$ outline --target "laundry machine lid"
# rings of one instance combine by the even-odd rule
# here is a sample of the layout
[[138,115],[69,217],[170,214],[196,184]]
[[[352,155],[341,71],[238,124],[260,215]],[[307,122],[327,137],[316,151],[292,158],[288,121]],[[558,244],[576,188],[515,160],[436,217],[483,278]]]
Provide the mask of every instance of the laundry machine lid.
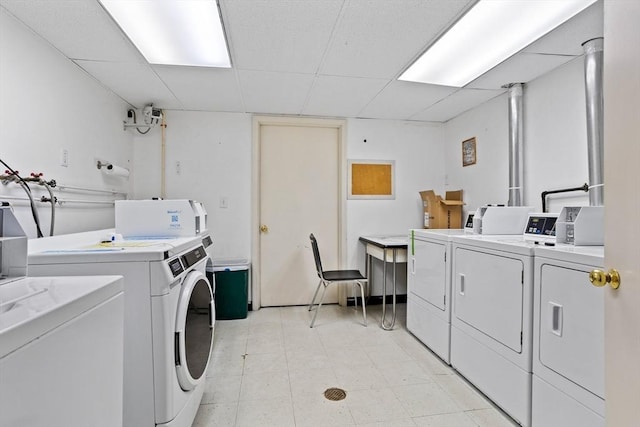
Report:
[[71,263],[127,262],[143,261],[157,261],[166,259],[202,243],[202,237],[161,238],[143,237],[135,239],[124,239],[111,242],[107,236],[115,234],[112,228],[103,230],[48,237],[29,242],[28,249],[28,265],[41,265]]
[[412,233],[415,239],[429,240],[444,241],[446,242],[451,241],[453,236],[462,236],[466,233],[464,229],[415,229],[410,231],[410,237]]
[[29,277],[4,283],[0,287],[0,358],[12,352],[43,335],[84,312],[117,295],[123,291],[123,281],[121,276],[77,276],[73,277]]
[[207,369],[213,343],[214,333],[215,309],[210,285],[205,275],[199,271],[192,271],[187,274],[182,284],[177,310],[175,340],[175,360],[177,377],[181,388],[188,391],[193,389],[203,379]]
[[535,253],[536,257],[541,257],[590,266],[595,266],[602,267],[604,264],[604,246],[578,246],[561,244],[557,244],[552,247],[535,247]]

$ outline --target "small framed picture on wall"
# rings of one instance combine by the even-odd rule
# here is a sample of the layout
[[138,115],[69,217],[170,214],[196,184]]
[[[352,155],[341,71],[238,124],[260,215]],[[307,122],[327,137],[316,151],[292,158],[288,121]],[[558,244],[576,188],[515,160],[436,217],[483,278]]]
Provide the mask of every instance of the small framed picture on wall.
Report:
[[476,139],[477,138],[473,137],[462,142],[462,161],[463,167],[466,166],[472,165],[476,163]]

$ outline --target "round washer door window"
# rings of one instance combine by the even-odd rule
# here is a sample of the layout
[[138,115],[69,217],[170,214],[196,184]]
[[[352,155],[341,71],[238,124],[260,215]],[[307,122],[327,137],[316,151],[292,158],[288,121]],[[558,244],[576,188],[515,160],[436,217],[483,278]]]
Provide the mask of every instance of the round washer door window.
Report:
[[215,310],[210,285],[205,275],[197,271],[193,271],[187,275],[181,286],[177,312],[175,339],[175,361],[178,380],[182,389],[187,391],[191,390],[204,378],[210,357],[214,335]]

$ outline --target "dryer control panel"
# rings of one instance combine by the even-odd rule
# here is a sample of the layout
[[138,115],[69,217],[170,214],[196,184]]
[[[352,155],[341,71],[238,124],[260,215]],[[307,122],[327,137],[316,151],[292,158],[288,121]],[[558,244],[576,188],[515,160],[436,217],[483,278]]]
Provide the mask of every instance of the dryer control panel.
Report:
[[529,215],[523,236],[525,240],[537,243],[543,242],[548,243],[555,243],[556,229],[556,223],[558,218],[558,214],[546,213],[533,213]]
[[205,250],[203,246],[198,246],[198,247],[182,255],[182,262],[186,270],[187,269],[206,257],[207,255]]
[[175,258],[173,259],[168,261],[168,264],[173,275],[173,277],[176,277],[184,271],[184,269],[181,262],[179,258]]

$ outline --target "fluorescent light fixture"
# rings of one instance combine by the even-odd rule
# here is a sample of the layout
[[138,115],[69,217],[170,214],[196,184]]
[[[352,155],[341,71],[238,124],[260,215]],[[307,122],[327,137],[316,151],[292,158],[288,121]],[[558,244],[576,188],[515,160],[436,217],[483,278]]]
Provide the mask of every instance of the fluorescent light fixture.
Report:
[[216,0],[99,0],[104,7],[136,46],[149,63],[156,64],[230,68],[230,61],[223,28]]
[[458,87],[462,87],[563,23],[598,0],[481,0],[472,8],[401,75],[400,80]]

